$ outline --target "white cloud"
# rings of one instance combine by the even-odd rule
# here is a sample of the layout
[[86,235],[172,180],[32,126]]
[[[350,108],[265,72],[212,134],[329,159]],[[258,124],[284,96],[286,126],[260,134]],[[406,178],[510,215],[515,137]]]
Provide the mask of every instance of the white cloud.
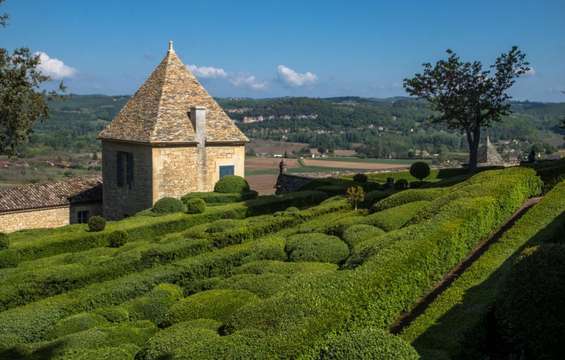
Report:
[[530,67],[529,70],[524,73],[524,76],[528,77],[535,76],[536,74],[536,70],[532,67]]
[[35,52],[35,55],[39,55],[40,63],[37,68],[45,75],[50,77],[53,79],[60,79],[73,77],[77,72],[77,70],[67,65],[62,61],[56,58],[52,58],[44,52]]
[[230,78],[230,82],[237,87],[244,87],[249,88],[253,90],[264,90],[267,86],[266,82],[262,82],[256,79],[256,77],[252,75],[241,75],[241,74]]
[[227,73],[224,69],[208,66],[200,66],[200,67],[196,65],[187,65],[191,72],[192,71],[194,75],[200,78],[225,78],[229,75]]
[[277,68],[278,75],[280,80],[281,80],[288,85],[292,86],[297,87],[305,86],[313,84],[318,80],[317,76],[313,73],[309,72],[303,73],[299,73],[292,69],[284,65],[279,65]]

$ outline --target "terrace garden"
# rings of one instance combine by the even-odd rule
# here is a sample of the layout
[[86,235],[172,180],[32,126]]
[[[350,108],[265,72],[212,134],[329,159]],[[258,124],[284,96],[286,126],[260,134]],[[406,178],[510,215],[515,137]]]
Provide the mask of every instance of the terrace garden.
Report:
[[[121,221],[107,223],[102,231],[89,231],[87,225],[73,225],[59,229],[23,231],[0,237],[0,359],[264,359],[268,358],[317,359],[451,359],[525,355],[529,358],[553,358],[563,340],[563,311],[556,296],[565,292],[559,277],[565,274],[563,244],[565,183],[548,176],[561,171],[546,169],[543,183],[538,173],[544,169],[516,168],[485,170],[471,176],[457,172],[441,176],[435,171],[428,182],[415,180],[406,173],[388,174],[392,181],[376,176],[365,179],[334,179],[311,183],[299,192],[261,197],[246,188],[238,193],[203,193],[167,200],[157,208]],[[365,195],[357,211],[345,195],[350,186],[361,186]],[[527,307],[533,295],[540,307]],[[552,316],[544,315],[543,308],[552,309]],[[532,326],[540,318],[546,325]]]

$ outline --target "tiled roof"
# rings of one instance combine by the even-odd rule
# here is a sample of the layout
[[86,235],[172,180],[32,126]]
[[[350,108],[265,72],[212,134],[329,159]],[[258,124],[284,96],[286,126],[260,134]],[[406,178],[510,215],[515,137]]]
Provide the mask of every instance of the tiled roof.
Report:
[[189,117],[190,109],[196,106],[206,107],[206,142],[247,142],[248,138],[240,131],[234,123],[182,62],[170,45],[166,56],[149,77],[113,120],[99,135],[99,139],[108,139],[149,143],[180,143],[195,142],[195,133]]
[[102,182],[100,177],[93,177],[91,178],[77,178],[66,181],[38,184],[29,184],[0,188],[0,213],[5,212],[17,211],[31,209],[51,207],[67,205],[73,203],[102,202]]

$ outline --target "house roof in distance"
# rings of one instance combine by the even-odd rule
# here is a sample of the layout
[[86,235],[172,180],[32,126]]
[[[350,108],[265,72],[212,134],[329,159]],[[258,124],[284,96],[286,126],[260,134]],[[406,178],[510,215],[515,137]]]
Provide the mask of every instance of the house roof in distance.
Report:
[[85,178],[74,178],[69,180],[56,182],[37,184],[27,184],[0,188],[0,213],[55,207],[78,203],[102,202],[102,182],[100,176]]
[[191,143],[196,142],[194,129],[190,120],[190,108],[198,106],[205,107],[207,111],[206,116],[206,142],[245,142],[249,141],[212,97],[207,92],[176,54],[170,41],[167,54],[149,77],[107,127],[99,134],[98,138],[104,140],[114,140],[147,143]]

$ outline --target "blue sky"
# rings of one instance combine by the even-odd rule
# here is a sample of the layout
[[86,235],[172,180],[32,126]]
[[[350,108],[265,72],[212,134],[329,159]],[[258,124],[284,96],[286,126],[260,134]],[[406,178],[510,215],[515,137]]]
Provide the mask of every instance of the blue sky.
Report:
[[45,69],[55,77],[63,79],[72,93],[132,94],[165,54],[168,40],[173,40],[176,51],[186,64],[190,65],[213,96],[260,97],[305,95],[320,97],[350,95],[381,97],[404,95],[402,80],[420,70],[422,62],[434,61],[443,56],[445,49],[452,48],[465,59],[477,59],[489,64],[502,52],[516,44],[526,52],[535,71],[517,83],[512,91],[515,98],[543,101],[565,101],[565,96],[559,90],[565,90],[565,0],[513,1],[502,0],[480,1],[407,1],[269,0],[257,1],[235,0],[147,1],[7,0],[2,8],[11,15],[10,26],[0,31],[0,44],[11,49],[24,45],[43,54]]

